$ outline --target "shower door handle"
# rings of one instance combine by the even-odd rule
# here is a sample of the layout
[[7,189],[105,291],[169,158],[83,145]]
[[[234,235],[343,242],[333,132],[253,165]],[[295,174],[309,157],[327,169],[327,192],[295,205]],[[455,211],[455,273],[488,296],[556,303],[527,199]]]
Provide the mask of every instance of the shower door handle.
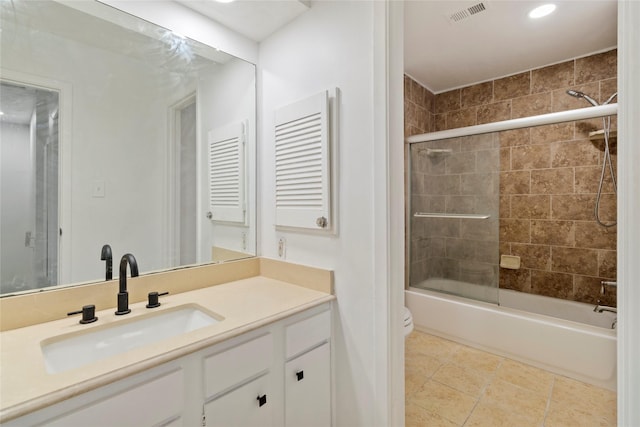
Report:
[[485,214],[464,214],[442,213],[430,213],[416,212],[413,217],[420,218],[441,218],[464,219],[487,219],[491,217],[491,215]]

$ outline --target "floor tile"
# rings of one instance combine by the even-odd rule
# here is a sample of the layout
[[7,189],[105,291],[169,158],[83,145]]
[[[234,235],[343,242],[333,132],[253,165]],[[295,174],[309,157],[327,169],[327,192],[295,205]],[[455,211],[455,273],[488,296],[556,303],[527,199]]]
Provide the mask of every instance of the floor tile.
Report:
[[413,395],[410,402],[416,404],[433,413],[460,425],[465,421],[475,406],[477,399],[443,384],[430,380],[424,385],[422,389]]
[[612,427],[616,426],[616,393],[608,390],[560,376],[529,365],[437,337],[415,331],[406,342],[405,350],[406,426],[427,427],[479,427],[529,427]]
[[546,395],[550,392],[553,379],[553,374],[538,368],[508,359],[506,359],[500,366],[496,373],[496,378],[502,380],[506,381],[518,386]]
[[443,360],[448,360],[462,345],[434,336],[418,332],[417,334],[411,334],[408,339],[407,345],[411,347],[413,352],[414,351],[427,355]]
[[408,395],[415,393],[425,384],[442,365],[441,361],[433,357],[418,353],[413,353],[405,356],[405,394]]
[[515,412],[509,411],[501,407],[494,406],[486,403],[481,402],[477,406],[463,427],[539,427],[541,424],[537,421],[522,415]]
[[544,422],[545,427],[616,427],[616,421],[607,419],[606,417],[599,416],[578,407],[566,407],[562,408],[552,402]]
[[451,361],[459,365],[467,367],[488,375],[493,375],[504,359],[503,357],[469,347],[465,346],[460,346],[462,347],[451,356]]
[[481,402],[502,408],[507,411],[522,414],[526,414],[527,418],[535,420],[540,425],[544,419],[548,401],[548,394],[544,394],[517,386],[511,383],[498,379],[494,379],[486,389]]
[[617,402],[616,393],[612,391],[601,388],[557,375],[553,388],[551,396],[551,401],[559,407],[576,407],[597,416],[602,416],[609,420],[616,421]]
[[457,390],[475,397],[479,398],[482,392],[489,381],[489,379],[485,374],[476,372],[472,369],[466,369],[466,367],[450,363],[441,366],[433,376],[433,380],[449,386]]
[[458,427],[459,425],[427,410],[419,405],[410,403],[406,405],[405,414],[405,427]]

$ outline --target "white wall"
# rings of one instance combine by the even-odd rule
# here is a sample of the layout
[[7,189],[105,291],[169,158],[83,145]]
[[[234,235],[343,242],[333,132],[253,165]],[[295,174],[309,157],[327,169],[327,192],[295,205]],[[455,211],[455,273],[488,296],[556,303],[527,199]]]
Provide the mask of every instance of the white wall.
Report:
[[[15,43],[3,44],[3,67],[18,75],[25,72],[25,81],[29,81],[29,73],[34,72],[51,80],[67,82],[72,89],[71,118],[62,110],[59,119],[64,126],[71,126],[71,141],[62,141],[61,157],[67,149],[71,154],[70,163],[62,167],[72,170],[70,191],[61,193],[61,203],[71,202],[71,212],[63,216],[62,244],[71,247],[70,257],[61,260],[67,267],[68,274],[62,277],[62,283],[96,280],[104,276],[104,262],[100,261],[100,249],[103,244],[111,244],[114,255],[114,270],[116,274],[119,257],[128,252],[135,254],[142,272],[164,267],[165,194],[166,122],[168,106],[185,94],[195,83],[178,80],[160,67],[120,54],[41,32],[15,35],[28,42],[30,46],[39,46],[34,51]],[[104,182],[104,197],[93,197],[94,184]]]
[[[261,43],[259,70],[261,137],[259,147],[259,161],[260,253],[266,257],[278,258],[278,239],[286,238],[286,260],[331,269],[334,273],[337,302],[335,349],[335,413],[337,426],[371,426],[388,424],[387,363],[388,344],[386,340],[388,332],[386,255],[377,258],[379,244],[387,239],[385,206],[378,212],[380,198],[386,199],[386,172],[375,167],[385,162],[375,155],[386,152],[386,133],[385,116],[376,113],[386,110],[385,101],[376,97],[376,87],[385,85],[385,60],[376,61],[381,49],[384,53],[384,29],[381,43],[377,43],[373,34],[379,34],[376,4],[385,5],[379,2],[355,1],[351,2],[313,2],[311,9]],[[341,90],[339,126],[338,184],[338,236],[275,231],[274,176],[274,111],[279,107],[336,86]],[[377,129],[382,130],[383,135],[374,133],[376,118],[382,120]],[[382,260],[382,265],[376,266],[376,260]]]
[[620,0],[618,4],[618,81],[619,89],[618,102],[619,106],[618,125],[618,227],[620,231],[617,238],[618,252],[618,371],[618,426],[640,426],[640,345],[640,247],[640,169],[638,165],[640,157],[640,78],[640,1]]
[[[256,166],[255,154],[256,150],[256,71],[254,65],[235,58],[216,68],[214,73],[202,72],[198,84],[198,103],[200,122],[200,139],[202,146],[202,167],[204,181],[201,190],[201,200],[208,201],[207,170],[207,139],[209,131],[232,123],[247,122],[247,139],[245,150],[247,158],[247,190],[248,194],[247,225],[217,223],[213,223],[201,215],[198,219],[203,222],[200,237],[203,243],[201,253],[209,258],[198,261],[210,261],[211,247],[215,246],[239,252],[256,254],[256,205],[255,200]],[[199,208],[199,212],[206,212],[210,208],[205,204]]]
[[[184,36],[203,43],[255,64],[257,62],[258,50],[257,43],[232,31],[220,24],[208,18],[173,1],[153,1],[151,6],[149,1],[141,0],[100,0],[101,2],[147,20]],[[74,3],[74,0],[57,0],[66,3]]]

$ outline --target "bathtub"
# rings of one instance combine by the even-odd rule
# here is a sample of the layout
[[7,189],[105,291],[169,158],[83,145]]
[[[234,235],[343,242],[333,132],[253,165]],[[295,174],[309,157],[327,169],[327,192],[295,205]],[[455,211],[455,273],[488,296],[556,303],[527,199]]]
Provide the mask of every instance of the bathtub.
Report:
[[[508,290],[499,290],[501,305],[482,302],[412,287],[405,291],[405,302],[412,314],[416,329],[501,355],[548,370],[555,373],[612,390],[616,390],[616,330],[611,328],[616,316],[611,313],[594,313],[591,305],[522,293]],[[581,323],[589,320],[597,325]]]

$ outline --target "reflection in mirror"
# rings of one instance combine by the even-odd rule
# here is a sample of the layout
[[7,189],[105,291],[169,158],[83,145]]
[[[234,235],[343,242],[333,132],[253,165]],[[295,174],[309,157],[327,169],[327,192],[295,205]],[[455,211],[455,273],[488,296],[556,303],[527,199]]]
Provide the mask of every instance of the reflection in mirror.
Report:
[[95,1],[68,2],[15,0],[1,3],[0,120],[0,293],[4,295],[47,287],[104,280],[106,264],[101,258],[102,246],[110,245],[115,265],[124,253],[134,253],[142,273],[255,255],[255,66]]

